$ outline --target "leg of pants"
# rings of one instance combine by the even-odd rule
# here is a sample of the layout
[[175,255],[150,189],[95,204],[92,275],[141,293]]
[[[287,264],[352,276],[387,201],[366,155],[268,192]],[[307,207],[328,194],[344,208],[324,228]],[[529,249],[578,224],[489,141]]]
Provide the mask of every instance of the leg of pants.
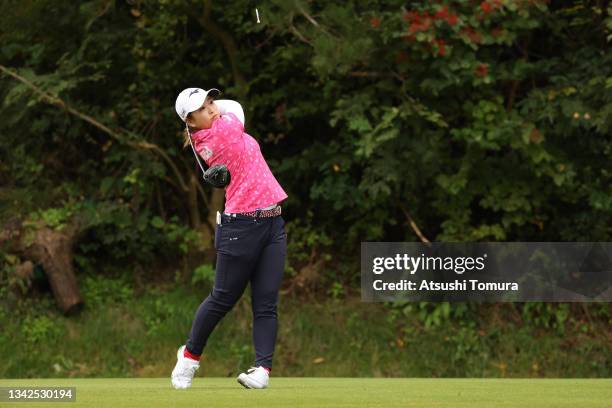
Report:
[[224,253],[218,253],[215,274],[215,282],[212,290],[209,295],[200,305],[196,312],[189,337],[186,344],[187,350],[191,353],[197,355],[201,354],[206,345],[208,338],[218,323],[233,307],[241,297],[247,285],[249,276],[249,270],[253,268],[245,259],[233,257]]
[[271,227],[269,240],[263,248],[251,277],[251,294],[253,317],[253,342],[256,355],[255,366],[262,366],[271,368],[277,333],[277,314],[278,292],[282,281],[286,256],[287,238],[284,229],[284,220],[280,217],[275,217]]
[[[286,250],[286,235],[284,231],[284,221],[280,216],[265,218],[231,218],[224,215],[222,224],[217,226],[215,237],[215,246],[217,250],[217,259],[214,288],[197,310],[186,345],[187,350],[194,355],[201,355],[209,337],[219,321],[230,311],[240,298],[252,276],[257,276],[252,290],[258,310],[265,310],[264,322],[269,322],[272,309],[274,317],[274,336],[259,329],[257,338],[262,340],[256,342],[256,354],[268,356],[263,360],[271,362],[276,334],[276,298],[282,275]],[[254,274],[255,269],[262,271]],[[279,260],[282,255],[282,264]]]

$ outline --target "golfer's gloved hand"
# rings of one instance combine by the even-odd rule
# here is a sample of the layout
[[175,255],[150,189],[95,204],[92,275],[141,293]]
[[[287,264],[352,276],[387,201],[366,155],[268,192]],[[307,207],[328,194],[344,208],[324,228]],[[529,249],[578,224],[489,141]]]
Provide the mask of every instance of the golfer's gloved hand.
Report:
[[207,169],[204,173],[203,177],[206,182],[217,188],[224,188],[229,184],[231,180],[231,176],[229,171],[224,164],[218,164]]

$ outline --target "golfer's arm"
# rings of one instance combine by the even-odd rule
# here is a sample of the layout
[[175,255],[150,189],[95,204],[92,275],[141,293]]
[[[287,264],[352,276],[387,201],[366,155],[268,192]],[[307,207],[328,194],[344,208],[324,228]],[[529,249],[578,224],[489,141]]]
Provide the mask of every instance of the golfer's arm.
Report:
[[244,128],[245,118],[243,109],[240,103],[236,101],[232,100],[215,100],[214,102],[218,107],[221,114],[225,114],[229,112],[234,113],[241,122]]

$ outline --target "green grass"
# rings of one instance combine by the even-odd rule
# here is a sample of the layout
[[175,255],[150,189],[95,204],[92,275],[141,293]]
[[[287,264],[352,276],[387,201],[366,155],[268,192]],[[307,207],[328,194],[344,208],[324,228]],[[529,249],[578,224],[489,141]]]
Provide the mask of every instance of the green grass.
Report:
[[[580,314],[569,315],[562,331],[553,325],[542,325],[555,313],[536,313],[538,324],[506,305],[483,305],[459,319],[451,315],[428,327],[422,319],[438,316],[430,310],[393,308],[377,303],[365,303],[354,297],[339,299],[315,299],[281,296],[279,303],[279,329],[273,364],[275,377],[460,378],[612,378],[612,344],[610,340],[610,314],[596,314],[597,308],[591,308],[591,322],[582,320]],[[82,279],[81,285],[86,301],[86,308],[77,316],[66,317],[59,313],[51,294],[26,297],[12,307],[0,307],[0,378],[164,378],[176,363],[176,349],[185,342],[197,307],[208,294],[208,286],[152,285],[135,290],[124,281],[106,277],[93,279]],[[233,310],[221,321],[209,339],[203,358],[206,363],[199,372],[204,377],[233,377],[253,364],[255,357],[252,342],[252,316],[249,292],[245,294]],[[451,310],[460,310],[461,305],[453,305]]]
[[[90,379],[25,379],[0,380],[0,386],[76,386],[77,401],[69,406],[78,407],[188,407],[200,406],[213,407],[226,407],[247,406],[272,408],[277,407],[439,407],[521,407],[582,407],[608,407],[612,398],[612,379],[471,379],[369,378],[282,378],[271,378],[270,388],[262,390],[248,390],[239,385],[234,378],[212,378],[200,377],[195,379],[193,387],[186,390],[173,390],[169,378],[123,379],[112,378]],[[19,407],[39,407],[39,403],[18,403]]]

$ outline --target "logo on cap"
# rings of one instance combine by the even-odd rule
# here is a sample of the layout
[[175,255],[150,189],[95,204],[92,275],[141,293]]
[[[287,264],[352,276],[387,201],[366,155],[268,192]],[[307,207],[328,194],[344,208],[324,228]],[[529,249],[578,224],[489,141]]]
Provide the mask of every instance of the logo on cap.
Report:
[[189,97],[195,93],[198,93],[199,91],[200,90],[196,89],[192,91],[191,91],[189,95]]

